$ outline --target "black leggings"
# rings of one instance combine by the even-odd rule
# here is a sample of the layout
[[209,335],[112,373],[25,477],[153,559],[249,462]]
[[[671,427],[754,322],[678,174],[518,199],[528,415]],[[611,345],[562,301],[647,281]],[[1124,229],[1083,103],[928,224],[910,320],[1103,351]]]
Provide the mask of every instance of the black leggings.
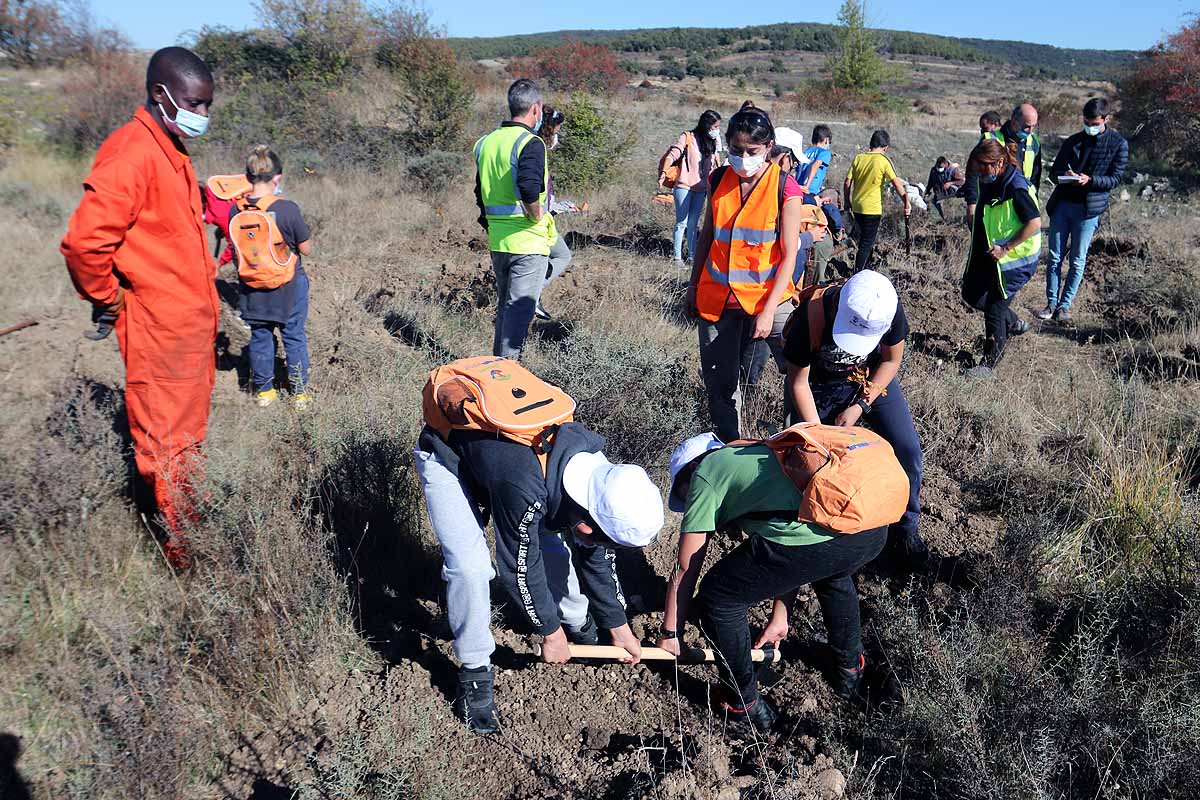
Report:
[[750,653],[751,639],[748,617],[749,608],[763,601],[783,595],[811,582],[821,606],[830,644],[837,655],[839,666],[857,668],[862,650],[858,597],[852,576],[856,571],[879,555],[887,539],[886,528],[880,528],[852,535],[841,535],[823,543],[806,545],[784,545],[753,535],[714,565],[702,580],[698,595],[702,630],[718,653],[718,668],[721,682],[740,695],[742,704],[749,705],[758,695],[756,676]]
[[877,214],[862,214],[854,212],[854,217],[858,231],[857,251],[854,272],[860,271],[867,267],[876,240],[882,217]]
[[1012,297],[1001,298],[993,291],[984,310],[985,326],[985,341],[984,364],[994,368],[1001,359],[1010,334],[1018,326],[1020,319],[1010,307]]

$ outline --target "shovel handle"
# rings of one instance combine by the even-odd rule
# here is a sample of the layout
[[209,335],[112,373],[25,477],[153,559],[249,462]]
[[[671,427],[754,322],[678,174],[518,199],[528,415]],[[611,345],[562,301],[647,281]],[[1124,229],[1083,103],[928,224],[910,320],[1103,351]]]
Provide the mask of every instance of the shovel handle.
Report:
[[[642,661],[680,661],[684,663],[714,663],[717,657],[712,649],[688,649],[680,659],[665,649],[655,647],[641,647],[641,657]],[[615,646],[568,644],[572,659],[583,659],[617,661],[630,655],[624,648]],[[751,657],[753,662],[779,663],[780,659],[778,649],[751,649]],[[540,643],[534,647],[535,655],[541,655]]]

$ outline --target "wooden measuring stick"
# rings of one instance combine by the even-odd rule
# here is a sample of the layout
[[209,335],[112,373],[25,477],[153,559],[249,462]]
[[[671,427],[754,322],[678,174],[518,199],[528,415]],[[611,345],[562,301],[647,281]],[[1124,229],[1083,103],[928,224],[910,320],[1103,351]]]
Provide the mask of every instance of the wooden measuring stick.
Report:
[[[673,661],[678,660],[684,663],[709,663],[717,660],[713,649],[701,649],[689,648],[680,659],[665,649],[654,647],[641,647],[641,657],[642,661]],[[572,659],[585,659],[617,661],[630,655],[624,648],[614,646],[587,645],[568,644]],[[767,653],[760,649],[751,649],[752,662],[762,662],[768,660]],[[770,663],[778,663],[780,659],[779,650],[770,650]],[[538,644],[535,648],[535,653],[540,656],[542,648]]]

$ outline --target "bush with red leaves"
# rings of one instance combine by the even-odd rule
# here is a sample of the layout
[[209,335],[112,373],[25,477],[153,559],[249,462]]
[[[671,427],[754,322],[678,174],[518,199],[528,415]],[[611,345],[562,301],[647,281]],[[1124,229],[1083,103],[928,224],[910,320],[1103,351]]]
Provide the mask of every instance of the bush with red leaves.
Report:
[[620,65],[614,52],[606,47],[598,45],[588,45],[575,40],[570,40],[565,44],[559,47],[540,50],[528,57],[513,60],[508,71],[515,76],[541,79],[552,89],[562,91],[584,91],[595,94],[612,94],[626,84],[628,76]]
[[1146,53],[1132,73],[1120,83],[1122,103],[1120,116],[1123,128],[1142,151],[1160,153],[1180,168],[1200,172],[1200,17],[1194,17],[1191,22]]

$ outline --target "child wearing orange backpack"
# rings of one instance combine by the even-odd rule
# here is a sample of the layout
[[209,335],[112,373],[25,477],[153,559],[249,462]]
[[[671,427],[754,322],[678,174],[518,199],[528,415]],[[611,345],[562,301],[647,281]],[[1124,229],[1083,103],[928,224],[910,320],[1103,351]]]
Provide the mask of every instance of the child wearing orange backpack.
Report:
[[276,343],[275,330],[280,328],[294,404],[301,409],[308,404],[307,384],[310,364],[305,326],[308,311],[309,283],[300,260],[311,253],[311,233],[296,203],[282,198],[281,183],[283,168],[280,158],[264,144],[256,147],[247,160],[245,175],[252,186],[249,193],[237,200],[230,217],[230,239],[235,251],[240,283],[240,314],[251,329],[249,352],[253,396],[260,407],[267,407],[279,398],[274,383]]

